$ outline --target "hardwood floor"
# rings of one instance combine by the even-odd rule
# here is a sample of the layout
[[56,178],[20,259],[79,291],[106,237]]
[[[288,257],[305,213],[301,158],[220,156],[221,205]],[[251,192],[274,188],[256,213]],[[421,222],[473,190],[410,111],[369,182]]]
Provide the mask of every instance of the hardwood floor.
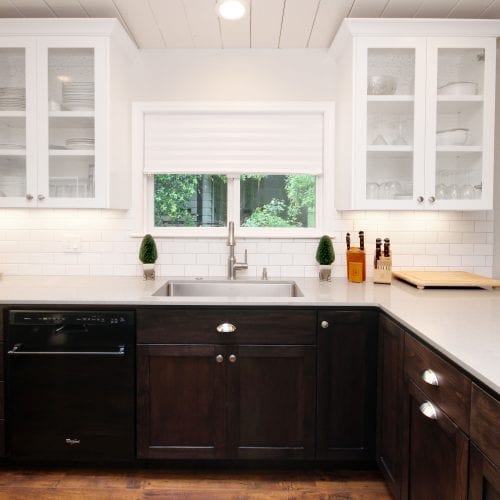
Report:
[[357,500],[390,500],[391,496],[379,473],[375,471],[268,470],[264,469],[240,470],[168,468],[115,469],[111,468],[101,469],[52,468],[14,467],[3,466],[0,470],[0,500],[128,500],[151,499],[214,500],[280,499]]

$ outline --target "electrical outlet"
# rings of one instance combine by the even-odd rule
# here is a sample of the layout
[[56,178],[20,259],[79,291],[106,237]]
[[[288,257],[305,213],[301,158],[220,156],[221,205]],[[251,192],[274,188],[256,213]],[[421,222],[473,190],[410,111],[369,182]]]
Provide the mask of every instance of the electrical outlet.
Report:
[[76,237],[74,237],[66,239],[65,244],[65,252],[68,253],[76,253],[81,251],[81,248],[80,239]]

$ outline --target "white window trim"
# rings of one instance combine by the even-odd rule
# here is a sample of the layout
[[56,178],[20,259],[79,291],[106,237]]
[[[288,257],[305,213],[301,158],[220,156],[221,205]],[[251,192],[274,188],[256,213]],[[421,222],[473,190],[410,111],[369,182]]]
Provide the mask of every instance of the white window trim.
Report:
[[251,112],[320,112],[323,117],[323,176],[317,176],[316,191],[316,228],[247,228],[239,226],[239,189],[228,189],[228,221],[233,220],[238,237],[251,238],[316,238],[324,234],[330,234],[335,230],[332,226],[334,215],[334,103],[325,101],[289,102],[234,102],[220,101],[202,102],[135,102],[132,106],[132,187],[133,236],[140,237],[148,232],[156,237],[191,237],[195,238],[206,237],[211,238],[226,237],[227,227],[216,228],[198,227],[158,228],[153,225],[153,209],[152,182],[148,182],[143,172],[144,158],[144,118],[147,113],[158,112],[207,112],[211,111],[224,112],[246,111]]

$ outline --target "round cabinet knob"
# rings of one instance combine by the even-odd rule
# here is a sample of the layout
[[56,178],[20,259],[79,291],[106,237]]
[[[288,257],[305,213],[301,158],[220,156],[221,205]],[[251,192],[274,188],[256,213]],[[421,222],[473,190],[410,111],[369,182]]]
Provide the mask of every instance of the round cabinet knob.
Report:
[[423,203],[424,199],[424,197],[422,196],[418,196],[417,198],[417,202],[419,203]]
[[26,199],[29,201],[33,200],[33,195],[28,193],[27,195],[26,193]]
[[217,363],[221,363],[225,360],[224,359],[223,355],[220,354],[215,357],[217,358],[215,358]]
[[432,202],[433,204],[436,200],[435,196],[431,196],[428,198],[428,202],[432,204]]
[[236,355],[232,354],[229,356],[229,360],[231,363],[235,363],[237,360],[237,359]]
[[321,326],[323,329],[327,329],[329,326],[329,325],[328,321],[323,321],[321,322]]
[[37,197],[39,201],[43,201],[45,198],[45,196],[43,194],[39,194]]

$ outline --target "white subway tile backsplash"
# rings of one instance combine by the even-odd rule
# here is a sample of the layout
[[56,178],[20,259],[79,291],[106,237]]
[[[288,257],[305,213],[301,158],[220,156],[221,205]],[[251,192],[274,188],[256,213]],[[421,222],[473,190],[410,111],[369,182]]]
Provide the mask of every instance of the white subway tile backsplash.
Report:
[[[143,276],[138,254],[141,239],[128,236],[132,231],[132,217],[127,211],[115,210],[1,209],[0,214],[0,272],[7,274],[31,274],[50,275],[73,274]],[[357,231],[364,230],[369,274],[376,237],[391,237],[394,267],[408,269],[462,269],[491,275],[493,246],[493,212],[367,211],[337,213],[330,223],[336,255],[333,274],[337,277],[345,277],[345,234],[350,231],[353,247],[358,245]],[[318,240],[295,238],[237,238],[236,256],[241,261],[245,247],[248,251],[249,270],[239,272],[239,276],[260,277],[263,267],[267,267],[269,278],[301,276],[317,277],[315,257]],[[177,277],[199,275],[225,277],[228,251],[225,238],[171,238],[157,238],[158,253],[157,275]],[[79,252],[66,252],[67,240],[78,239]]]

